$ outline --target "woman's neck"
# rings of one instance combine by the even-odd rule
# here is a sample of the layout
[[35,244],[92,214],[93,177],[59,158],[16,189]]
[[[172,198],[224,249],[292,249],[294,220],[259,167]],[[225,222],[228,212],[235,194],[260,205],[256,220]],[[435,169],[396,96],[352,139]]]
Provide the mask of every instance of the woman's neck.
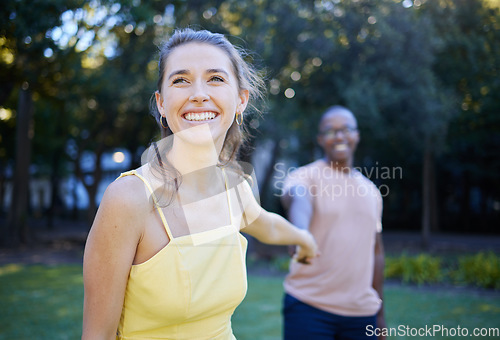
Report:
[[214,145],[193,145],[174,138],[174,142],[172,148],[168,153],[167,157],[171,164],[183,175],[190,173],[195,173],[199,170],[218,165],[218,153]]
[[183,175],[190,173],[196,173],[198,170],[216,166],[218,163],[220,153],[222,149],[223,142],[213,140],[209,127],[204,125],[179,132],[173,135],[172,147],[167,156],[170,163]]
[[218,184],[220,175],[220,171],[217,167],[219,157],[219,153],[214,143],[209,143],[202,145],[194,145],[174,137],[174,142],[172,148],[167,156],[170,163],[178,170],[182,177],[181,184],[179,191],[179,196],[182,201],[195,201],[205,197],[211,193]]

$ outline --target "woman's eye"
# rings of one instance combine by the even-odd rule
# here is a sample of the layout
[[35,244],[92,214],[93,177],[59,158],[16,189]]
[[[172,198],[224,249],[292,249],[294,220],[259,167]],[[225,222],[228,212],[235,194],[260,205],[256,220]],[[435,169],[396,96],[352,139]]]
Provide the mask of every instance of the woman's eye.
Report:
[[214,76],[209,79],[212,81],[219,82],[223,82],[225,81],[222,77],[218,76]]
[[173,84],[177,84],[186,83],[187,81],[186,79],[182,78],[178,78],[174,80],[173,79]]

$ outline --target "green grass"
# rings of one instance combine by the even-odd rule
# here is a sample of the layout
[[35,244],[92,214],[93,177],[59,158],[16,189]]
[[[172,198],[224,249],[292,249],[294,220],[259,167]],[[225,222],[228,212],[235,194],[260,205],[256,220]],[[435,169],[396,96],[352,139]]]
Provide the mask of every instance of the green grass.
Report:
[[[79,339],[81,330],[82,306],[83,297],[82,270],[81,265],[59,266],[35,266],[7,265],[0,268],[0,339],[16,340],[29,339]],[[394,284],[387,284],[385,291],[385,303],[388,326],[395,328],[399,326],[417,328],[436,325],[452,328],[467,328],[471,333],[474,327],[500,327],[500,293],[496,291],[435,287],[419,287]],[[250,275],[249,280],[249,289],[245,300],[237,309],[233,318],[233,329],[238,340],[277,340],[281,338],[281,303],[283,291],[281,277],[266,277]],[[388,339],[417,339],[421,337],[399,336]],[[443,337],[437,336],[433,339],[452,339],[457,337]]]
[[[487,292],[468,289],[446,288],[438,288],[392,285],[387,285],[384,294],[386,317],[388,327],[397,328],[401,326],[415,328],[433,327],[433,325],[445,327],[450,329],[459,327],[466,328],[472,334],[474,328],[500,328],[500,292]],[[399,337],[389,337],[389,339],[415,339],[421,337],[409,336],[403,336],[399,333]],[[458,336],[439,336],[435,335],[434,339],[454,339]],[[473,336],[460,338],[472,339]]]
[[35,339],[80,339],[81,333],[83,298],[83,289],[82,266],[78,265],[49,267],[45,266],[33,266],[7,265],[0,268],[0,339],[12,340]]
[[283,293],[282,282],[282,278],[271,277],[249,276],[248,288],[247,295],[242,303],[236,310],[232,318],[233,330],[235,337],[239,340],[268,340],[281,339],[281,305]]
[[[449,329],[459,326],[472,332],[474,328],[500,328],[500,292],[438,287],[437,288],[408,286],[396,284],[387,284],[384,293],[386,319],[389,327],[396,328],[401,327],[420,328],[431,327],[435,325],[445,327]],[[281,316],[281,306],[283,291],[281,278],[274,278],[250,276],[248,293],[244,301],[237,309],[233,318],[233,327],[235,335],[239,340],[280,340],[282,323]],[[388,339],[418,339],[418,336],[403,336],[401,331],[394,337],[388,337]],[[457,337],[437,336],[433,339],[453,339]]]

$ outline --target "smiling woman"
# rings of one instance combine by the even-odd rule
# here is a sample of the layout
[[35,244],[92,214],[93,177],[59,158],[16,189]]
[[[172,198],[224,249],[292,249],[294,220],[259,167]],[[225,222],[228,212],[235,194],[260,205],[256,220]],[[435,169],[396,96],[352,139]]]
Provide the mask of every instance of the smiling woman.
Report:
[[[231,62],[224,51],[208,43],[189,42],[175,49],[167,60],[164,71],[167,76],[156,93],[156,101],[161,120],[166,120],[170,131],[176,133],[201,124],[208,124],[211,133],[208,137],[212,139],[218,150],[222,150],[226,135],[231,126],[235,123],[235,116],[243,114],[249,98],[249,90],[239,88],[237,78],[233,72]],[[193,136],[192,141],[196,141],[200,136]]]
[[107,188],[87,240],[84,258],[84,298],[83,339],[235,339],[231,327],[231,315],[244,298],[247,289],[245,258],[247,241],[240,230],[267,244],[297,244],[297,260],[307,264],[316,254],[316,244],[310,233],[296,228],[280,216],[263,210],[257,202],[236,158],[237,152],[243,140],[243,115],[250,100],[259,98],[262,81],[233,45],[222,35],[209,31],[177,30],[161,49],[159,65],[160,72],[153,113],[162,131],[163,138],[151,146],[143,155],[143,166],[123,174]]

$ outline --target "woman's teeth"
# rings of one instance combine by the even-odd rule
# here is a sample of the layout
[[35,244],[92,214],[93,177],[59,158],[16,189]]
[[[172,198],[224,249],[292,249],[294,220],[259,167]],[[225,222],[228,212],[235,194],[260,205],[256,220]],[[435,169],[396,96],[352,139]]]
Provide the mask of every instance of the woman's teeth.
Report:
[[216,114],[212,112],[201,112],[199,113],[188,113],[184,115],[184,117],[186,120],[193,121],[201,121],[214,119],[216,116]]
[[339,144],[335,146],[335,150],[340,151],[341,151],[347,150],[347,145],[345,144]]

